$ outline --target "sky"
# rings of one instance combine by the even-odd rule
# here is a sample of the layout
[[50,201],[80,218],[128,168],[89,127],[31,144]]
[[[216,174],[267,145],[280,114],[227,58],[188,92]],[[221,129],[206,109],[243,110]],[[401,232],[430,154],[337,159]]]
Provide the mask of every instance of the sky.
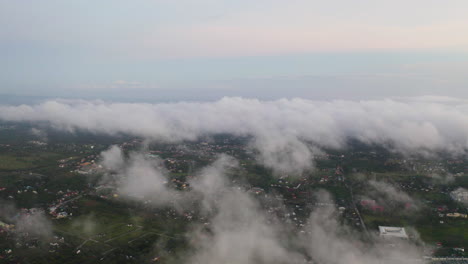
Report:
[[133,1],[113,0],[92,1],[26,0],[22,1],[0,0],[0,94],[5,96],[36,96],[137,101],[215,100],[225,96],[237,96],[270,99],[301,97],[311,99],[363,99],[399,96],[441,95],[468,98],[468,2],[464,0],[442,1],[438,0],[388,1],[357,0],[353,1],[277,0],[233,0],[137,0]]

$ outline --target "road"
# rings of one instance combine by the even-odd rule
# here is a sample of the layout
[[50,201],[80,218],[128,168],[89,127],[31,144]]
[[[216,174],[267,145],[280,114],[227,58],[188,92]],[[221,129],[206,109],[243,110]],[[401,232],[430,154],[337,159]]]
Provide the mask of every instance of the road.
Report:
[[349,189],[351,198],[352,205],[354,209],[354,210],[358,216],[362,227],[367,235],[369,235],[368,229],[367,228],[357,207],[356,204],[356,202],[354,198],[353,188],[352,188],[351,184],[345,183],[345,186]]

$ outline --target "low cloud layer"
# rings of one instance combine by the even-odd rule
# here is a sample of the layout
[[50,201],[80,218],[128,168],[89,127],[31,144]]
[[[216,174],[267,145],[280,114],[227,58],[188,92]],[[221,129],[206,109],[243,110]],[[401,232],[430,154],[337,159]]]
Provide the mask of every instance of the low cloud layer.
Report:
[[300,99],[265,101],[232,97],[213,102],[198,103],[190,102],[152,104],[134,103],[111,103],[100,101],[78,101],[54,100],[35,105],[0,106],[0,119],[11,121],[48,121],[54,128],[67,131],[82,130],[113,135],[124,133],[143,137],[151,140],[173,142],[184,140],[195,140],[200,137],[220,133],[227,133],[239,136],[252,136],[251,146],[258,151],[258,161],[282,173],[297,173],[311,167],[315,149],[323,147],[334,148],[344,147],[348,139],[357,139],[367,143],[381,144],[391,149],[406,153],[418,153],[429,154],[440,151],[446,151],[456,154],[466,153],[468,146],[468,102],[452,98],[438,97],[365,101],[315,101]]

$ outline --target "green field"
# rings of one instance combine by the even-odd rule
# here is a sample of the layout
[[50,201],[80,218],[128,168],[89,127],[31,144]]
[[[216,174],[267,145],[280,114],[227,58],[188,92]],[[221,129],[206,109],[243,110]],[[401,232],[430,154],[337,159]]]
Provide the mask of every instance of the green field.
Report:
[[[365,221],[367,228],[371,231],[377,232],[379,225],[388,226],[399,226],[415,228],[422,240],[430,246],[435,246],[439,241],[445,247],[468,247],[468,219],[458,219],[438,218],[426,219],[422,218],[418,219],[412,218],[404,218],[400,216],[395,216],[371,214],[362,213],[363,219]],[[439,222],[443,220],[443,224]]]
[[0,170],[25,170],[38,167],[48,166],[55,164],[57,160],[64,156],[56,153],[46,152],[34,152],[34,154],[27,154],[23,153],[19,154],[4,154],[0,155]]
[[468,247],[468,219],[452,219],[448,220],[444,219],[444,224],[439,224],[425,225],[417,226],[417,229],[420,234],[422,239],[428,243],[433,242],[433,243],[440,242],[445,246],[454,247]]
[[[187,223],[182,220],[167,219],[164,215],[158,217],[150,218],[146,215],[144,219],[137,211],[129,212],[126,207],[121,206],[116,202],[112,202],[97,198],[87,197],[83,197],[76,202],[80,211],[73,213],[73,216],[67,219],[54,220],[54,232],[59,235],[65,237],[65,241],[71,245],[69,249],[69,254],[76,254],[77,250],[80,250],[79,257],[91,259],[102,258],[108,259],[110,263],[120,256],[119,252],[131,252],[148,253],[154,251],[154,244],[163,242],[172,245],[176,248],[184,244],[182,234]],[[163,255],[165,252],[153,252],[157,255]]]

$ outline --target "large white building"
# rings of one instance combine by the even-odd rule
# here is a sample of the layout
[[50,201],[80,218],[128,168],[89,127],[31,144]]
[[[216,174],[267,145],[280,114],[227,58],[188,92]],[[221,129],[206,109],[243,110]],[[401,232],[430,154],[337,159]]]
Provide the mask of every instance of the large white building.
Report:
[[383,226],[379,226],[379,228],[380,236],[386,238],[401,238],[408,239],[408,236],[405,230],[405,228],[401,227],[393,227]]

